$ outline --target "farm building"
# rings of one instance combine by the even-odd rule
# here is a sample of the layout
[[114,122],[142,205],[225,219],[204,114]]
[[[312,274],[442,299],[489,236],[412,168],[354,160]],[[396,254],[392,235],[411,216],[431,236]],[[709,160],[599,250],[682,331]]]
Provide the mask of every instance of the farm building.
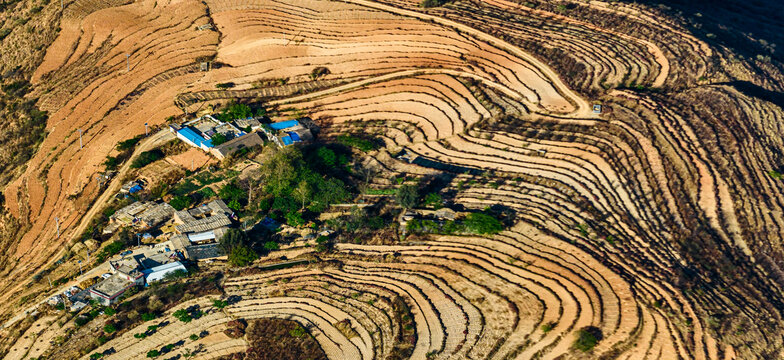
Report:
[[103,233],[109,235],[121,227],[132,226],[138,229],[148,229],[157,226],[171,218],[176,210],[167,203],[145,202],[135,202],[116,211],[110,218],[110,223],[104,228]]
[[256,131],[260,129],[261,129],[261,123],[258,119],[254,118],[247,118],[245,119],[236,119],[235,118],[234,123],[238,128],[246,130],[250,129],[250,131]]
[[178,271],[188,272],[183,264],[178,261],[173,262],[151,268],[143,271],[147,284],[154,282],[163,280],[167,275],[172,274]]
[[218,158],[222,159],[234,152],[245,148],[249,148],[255,146],[259,146],[263,145],[263,141],[259,135],[255,133],[251,133],[228,141],[212,148],[211,153]]
[[138,285],[138,281],[130,281],[120,273],[118,272],[99,283],[90,289],[90,296],[101,304],[107,306],[115,303],[120,296],[133,286]]
[[137,192],[142,191],[144,185],[142,181],[138,180],[133,180],[123,184],[123,185],[120,190],[120,193],[129,194],[133,194]]
[[175,213],[174,217],[178,234],[173,235],[170,239],[175,250],[180,252],[190,259],[195,260],[201,260],[224,256],[216,244],[220,240],[231,225],[234,214],[232,210],[228,208],[222,200],[216,200],[192,209],[179,211]]
[[170,130],[176,134],[177,138],[183,141],[187,144],[194,147],[200,148],[205,151],[209,151],[213,146],[210,140],[206,139],[195,131],[188,127],[181,127],[177,125],[170,125]]
[[312,141],[314,137],[310,128],[304,125],[299,121],[304,119],[298,120],[290,120],[281,122],[266,124],[262,125],[262,129],[268,138],[280,147],[288,146],[300,143],[304,143]]

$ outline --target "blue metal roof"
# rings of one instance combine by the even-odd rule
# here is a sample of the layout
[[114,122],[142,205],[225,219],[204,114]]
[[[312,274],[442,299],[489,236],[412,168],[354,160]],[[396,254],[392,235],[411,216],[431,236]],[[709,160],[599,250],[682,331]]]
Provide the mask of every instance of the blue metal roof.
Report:
[[295,132],[287,132],[291,138],[294,142],[298,142],[302,140],[301,139],[299,135]]
[[281,138],[282,143],[283,141],[284,146],[292,145],[293,143],[293,142],[290,136],[284,136],[282,137]]
[[187,127],[184,127],[178,131],[178,132],[190,141],[199,146],[203,145],[209,148],[213,147],[211,140],[208,140],[198,134],[193,130]]
[[281,130],[299,125],[299,122],[296,120],[290,120],[281,122],[274,123],[270,123],[269,126],[274,130]]

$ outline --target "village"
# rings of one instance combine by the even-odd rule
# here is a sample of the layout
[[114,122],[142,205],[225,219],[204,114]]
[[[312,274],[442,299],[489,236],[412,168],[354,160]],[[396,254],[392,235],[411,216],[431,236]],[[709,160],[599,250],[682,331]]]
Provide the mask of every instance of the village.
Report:
[[[76,313],[93,301],[107,307],[123,299],[123,294],[136,287],[145,287],[155,283],[187,275],[186,263],[191,262],[202,262],[209,263],[215,260],[226,260],[227,254],[218,243],[229,229],[239,226],[239,217],[222,199],[215,199],[190,208],[177,210],[170,204],[159,199],[149,200],[136,200],[115,211],[109,218],[101,232],[105,238],[126,230],[136,239],[136,245],[111,257],[106,263],[110,271],[87,279],[49,298],[47,302],[52,306],[67,308]],[[318,129],[310,119],[302,118],[271,123],[268,117],[246,117],[224,122],[208,113],[192,120],[179,124],[170,124],[167,130],[184,143],[220,160],[244,149],[259,148],[266,143],[272,146],[285,147],[311,143]],[[116,195],[116,199],[131,199],[149,188],[150,184],[145,179],[139,178],[125,182]],[[271,231],[279,231],[287,226],[269,218],[265,218],[257,224]],[[102,180],[109,180],[116,174],[109,172],[102,174]],[[332,232],[326,229],[321,235],[327,235]]]

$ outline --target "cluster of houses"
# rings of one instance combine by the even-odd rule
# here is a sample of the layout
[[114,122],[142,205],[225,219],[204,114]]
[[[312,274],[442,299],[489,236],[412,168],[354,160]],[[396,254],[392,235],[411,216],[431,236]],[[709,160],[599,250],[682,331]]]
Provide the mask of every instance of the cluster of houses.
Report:
[[152,254],[131,254],[115,261],[109,261],[111,273],[104,274],[104,279],[89,289],[90,297],[105,306],[115,303],[126,291],[133,287],[148,285],[163,280],[167,277],[178,272],[188,273],[181,261],[181,255],[167,246],[152,246]]
[[[182,124],[173,124],[169,126],[170,131],[188,145],[202,149],[220,159],[224,158],[234,152],[242,149],[264,144],[260,134],[262,133],[271,141],[281,147],[312,141],[316,127],[310,119],[304,118],[274,123],[261,123],[265,118],[254,118],[236,119],[231,122],[223,122],[210,115],[205,115]],[[216,139],[221,139],[220,144]]]
[[[170,242],[172,250],[184,258],[195,260],[205,260],[224,256],[216,244],[237,219],[235,213],[222,200],[217,199],[194,208],[177,211],[170,205],[164,202],[138,201],[117,210],[110,218],[109,224],[104,228],[104,234],[111,234],[121,228],[128,227],[138,234],[146,231],[159,230],[154,237],[162,241]],[[153,237],[148,231],[144,237]]]

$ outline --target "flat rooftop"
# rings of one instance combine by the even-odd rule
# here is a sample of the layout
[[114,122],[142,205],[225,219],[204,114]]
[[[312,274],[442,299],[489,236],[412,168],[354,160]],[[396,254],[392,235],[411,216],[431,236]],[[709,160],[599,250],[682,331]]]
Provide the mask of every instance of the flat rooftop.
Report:
[[92,288],[92,291],[100,293],[108,297],[113,297],[118,293],[123,291],[133,283],[120,276],[120,275],[116,273],[111,276],[105,280],[100,282]]

